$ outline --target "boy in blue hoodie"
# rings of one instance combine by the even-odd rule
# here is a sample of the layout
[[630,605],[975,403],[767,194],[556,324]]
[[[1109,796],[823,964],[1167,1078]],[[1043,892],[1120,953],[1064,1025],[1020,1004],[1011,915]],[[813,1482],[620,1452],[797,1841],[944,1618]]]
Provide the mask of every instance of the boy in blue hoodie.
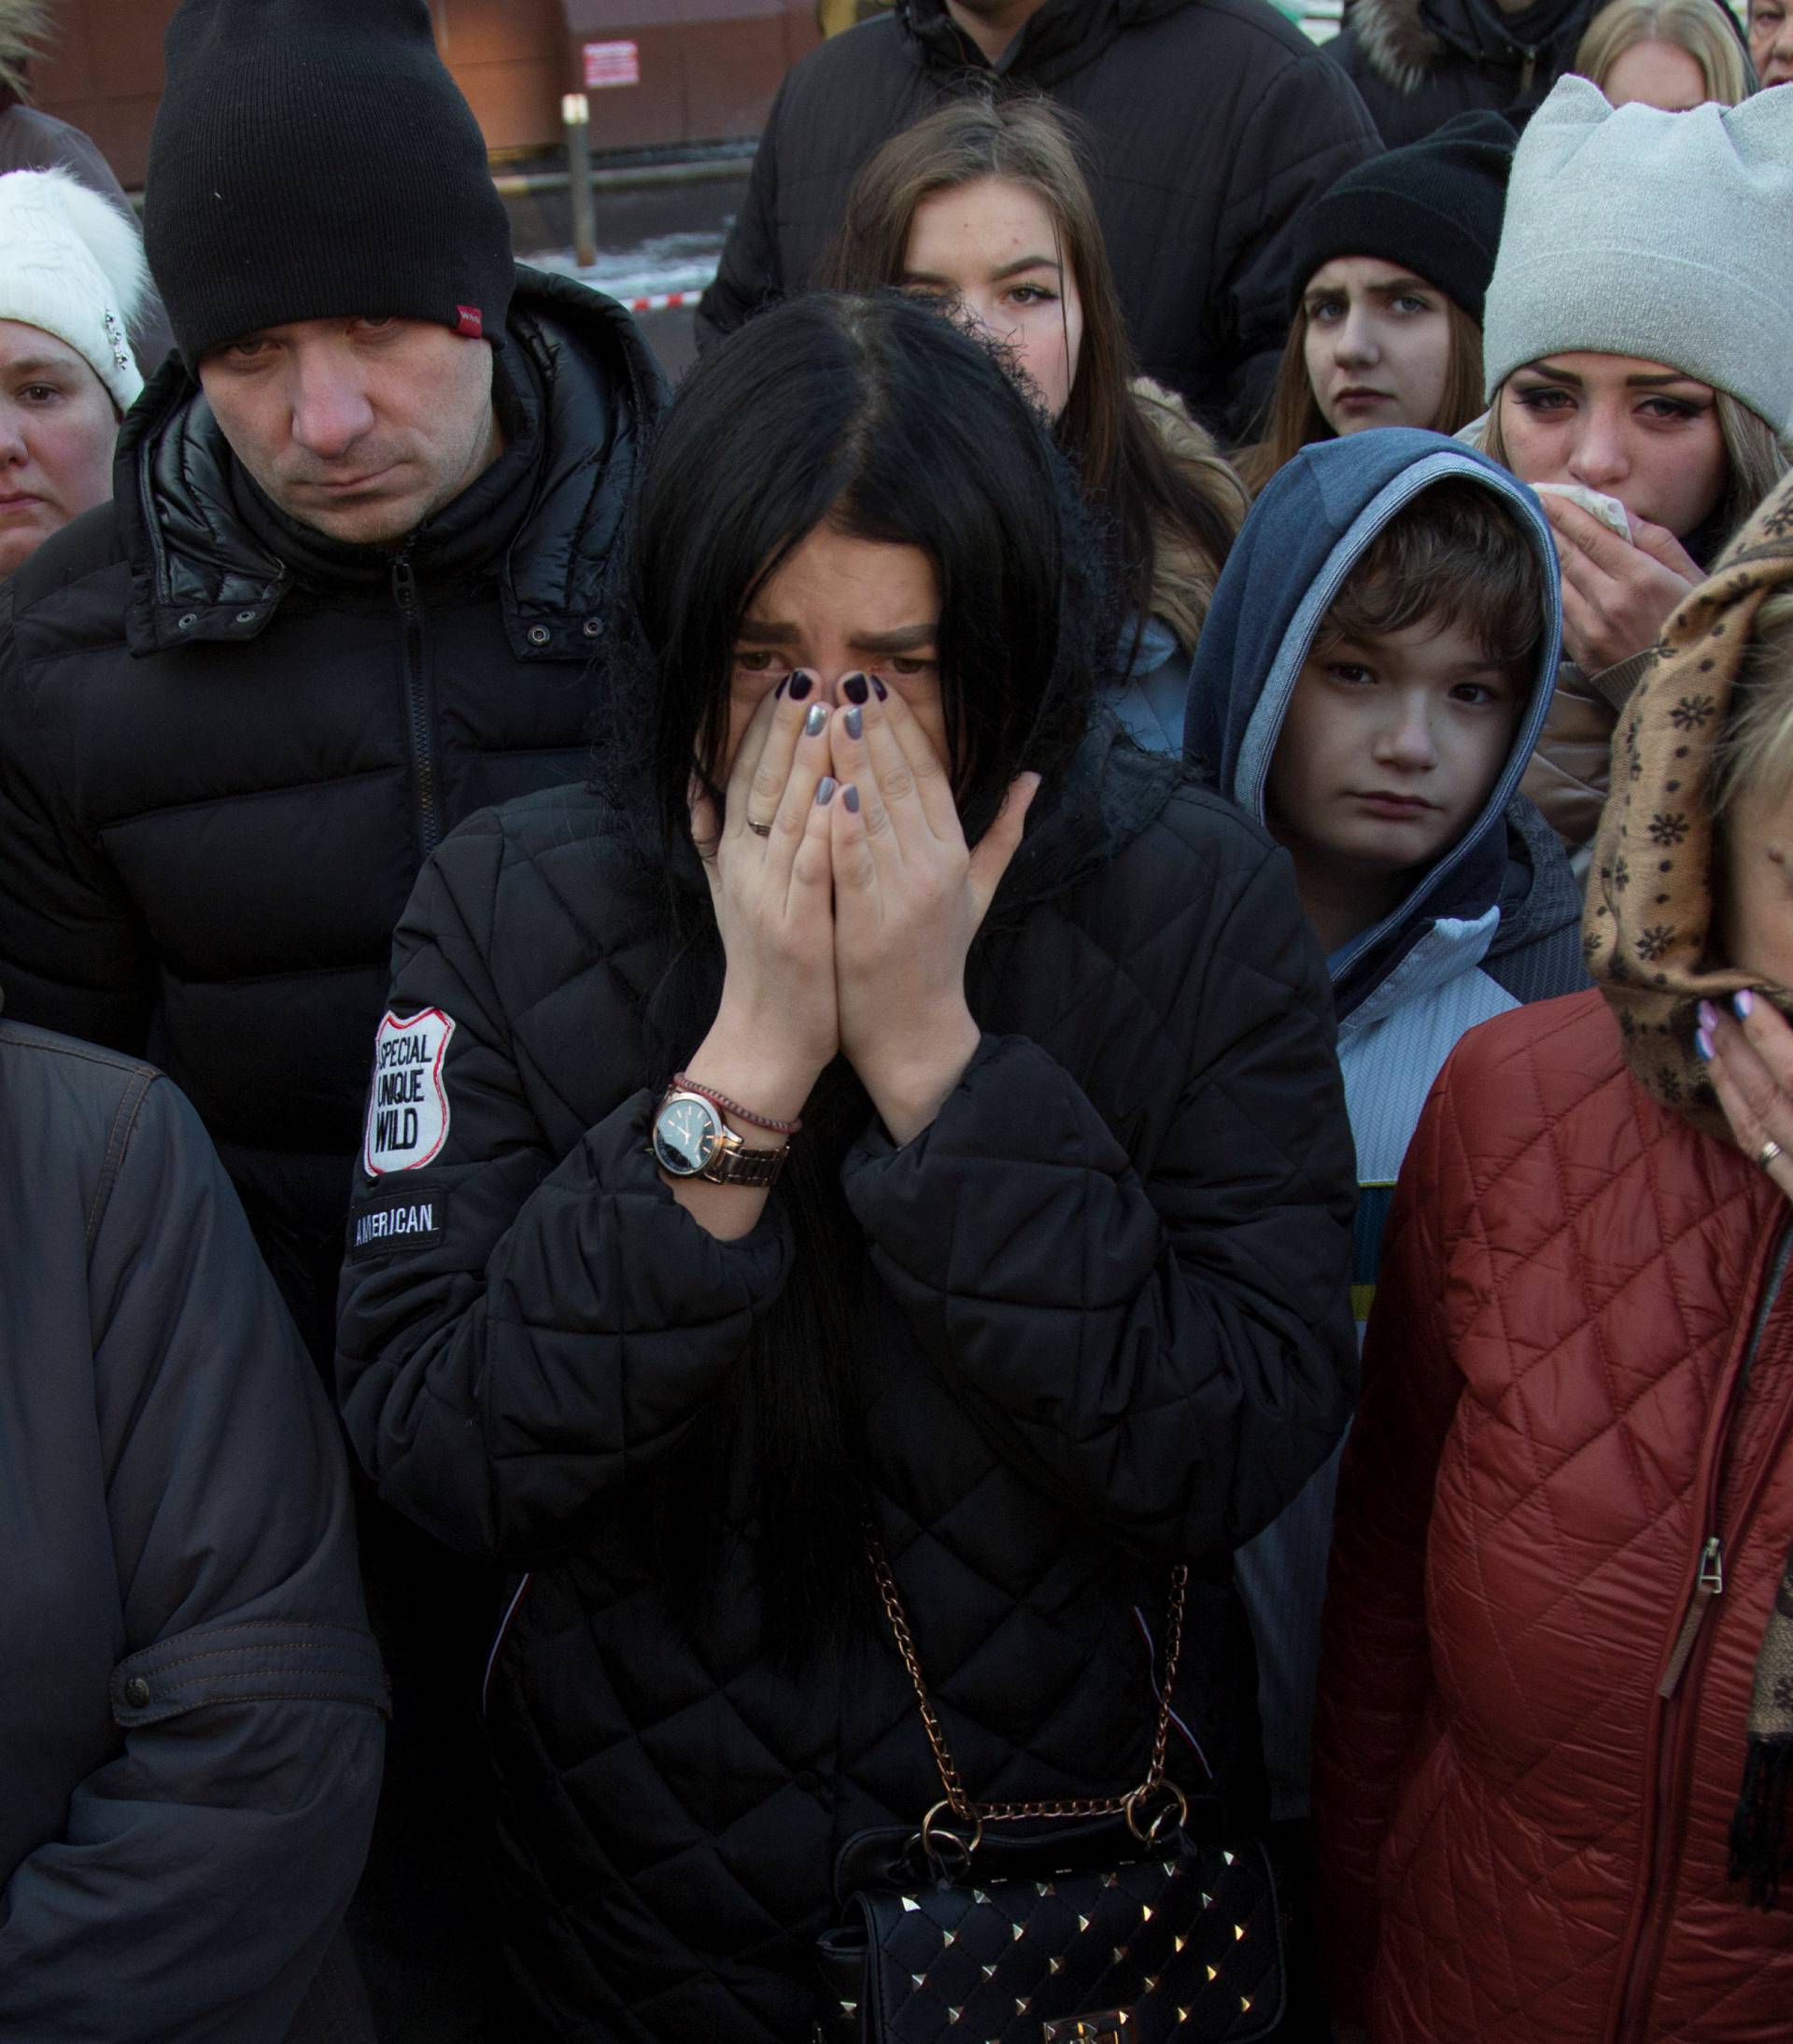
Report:
[[[1487,458],[1430,432],[1389,428],[1312,445],[1281,470],[1259,499],[1223,572],[1198,649],[1187,716],[1186,753],[1292,853],[1304,908],[1328,956],[1360,1183],[1354,1305],[1361,1328],[1373,1292],[1383,1222],[1406,1146],[1437,1071],[1465,1030],[1516,1006],[1584,987],[1579,893],[1556,837],[1518,791],[1549,703],[1560,649],[1559,568],[1548,527],[1532,492]],[[1254,1626],[1274,1817],[1292,1821],[1306,1815],[1312,1721],[1336,1456],[1281,1517],[1236,1555],[1237,1578]]]

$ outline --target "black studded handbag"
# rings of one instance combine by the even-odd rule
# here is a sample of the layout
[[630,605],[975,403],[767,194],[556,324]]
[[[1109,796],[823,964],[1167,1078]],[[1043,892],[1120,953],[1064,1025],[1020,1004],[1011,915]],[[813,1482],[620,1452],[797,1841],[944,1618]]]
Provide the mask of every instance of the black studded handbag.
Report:
[[[868,1544],[884,1609],[914,1687],[944,1792],[916,1828],[861,1833],[843,1849],[835,1880],[843,1920],[817,1941],[821,1978],[815,2044],[1243,2044],[1268,2036],[1282,2020],[1287,1995],[1281,1913],[1272,1865],[1262,1842],[1203,1839],[1183,1793],[1165,1772],[1175,1675],[1181,1646],[1187,1569],[1174,1571],[1154,1741],[1146,1780],[1122,1797],[1035,1803],[975,1804],[966,1794],[920,1667],[898,1591],[876,1541]],[[1026,1823],[1025,1836],[996,1835],[994,1826]]]

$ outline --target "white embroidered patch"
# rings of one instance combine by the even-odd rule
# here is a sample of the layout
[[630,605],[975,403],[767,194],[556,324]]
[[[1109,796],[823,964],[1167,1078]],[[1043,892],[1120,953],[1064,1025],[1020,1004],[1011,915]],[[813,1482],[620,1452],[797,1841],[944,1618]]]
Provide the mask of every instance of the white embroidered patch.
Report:
[[383,1018],[376,1036],[374,1070],[364,1135],[363,1163],[369,1177],[426,1166],[441,1152],[450,1126],[450,1110],[443,1075],[446,1048],[457,1024],[442,1011],[431,1008],[402,1021],[388,1011]]

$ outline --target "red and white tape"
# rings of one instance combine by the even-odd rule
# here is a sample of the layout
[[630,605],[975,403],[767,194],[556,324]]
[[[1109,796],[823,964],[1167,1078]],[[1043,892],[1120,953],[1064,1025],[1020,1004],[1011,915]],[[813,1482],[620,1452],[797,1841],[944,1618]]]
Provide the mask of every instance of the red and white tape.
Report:
[[628,298],[619,302],[631,313],[657,312],[695,306],[701,296],[701,289]]

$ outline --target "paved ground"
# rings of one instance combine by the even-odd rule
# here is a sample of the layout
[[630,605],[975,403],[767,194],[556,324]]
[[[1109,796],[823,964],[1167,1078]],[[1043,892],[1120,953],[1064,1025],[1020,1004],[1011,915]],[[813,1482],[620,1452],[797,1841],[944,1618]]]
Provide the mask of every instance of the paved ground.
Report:
[[[582,272],[573,266],[568,203],[564,191],[510,200],[515,245],[522,260],[578,275],[621,299],[700,290],[713,275],[724,238],[745,192],[745,178],[733,177],[628,190],[601,190],[596,194],[598,263]],[[641,327],[670,378],[675,381],[695,356],[690,308],[637,314]]]

